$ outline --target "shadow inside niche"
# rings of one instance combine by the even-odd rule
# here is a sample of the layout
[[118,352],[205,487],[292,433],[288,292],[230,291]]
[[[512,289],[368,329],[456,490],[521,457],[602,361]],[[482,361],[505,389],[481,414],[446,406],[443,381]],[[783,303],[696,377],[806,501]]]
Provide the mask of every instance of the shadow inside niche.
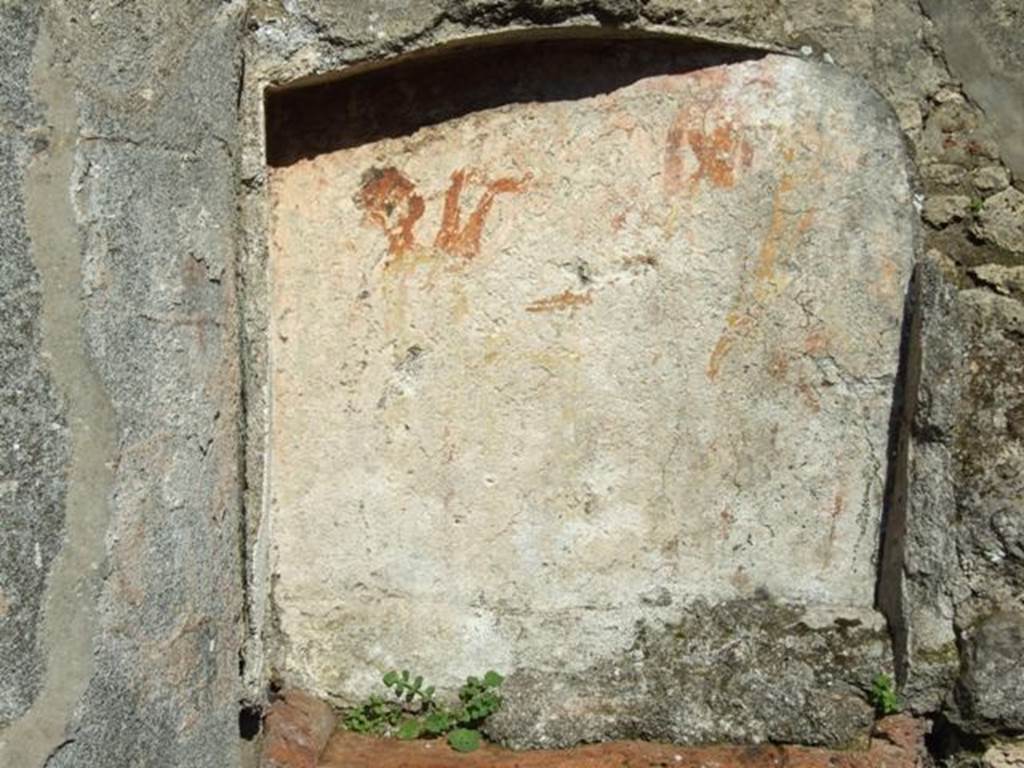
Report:
[[238,720],[239,726],[239,735],[241,739],[248,741],[254,740],[260,734],[262,723],[262,711],[260,707],[255,705],[242,705],[239,710]]
[[265,96],[267,163],[272,166],[287,166],[298,160],[391,137],[405,136],[419,129],[474,112],[506,104],[580,99],[609,92],[649,76],[672,74],[763,57],[763,52],[703,44],[661,36],[620,35],[616,36],[544,38],[461,46],[421,54],[317,84],[268,89]]
[[916,412],[921,371],[921,317],[920,298],[921,266],[914,270],[906,292],[897,372],[890,415],[886,475],[879,543],[879,552],[875,599],[876,608],[886,617],[891,638],[897,682],[901,685],[906,682],[908,671],[908,633],[903,578],[906,544],[910,446],[914,417]]

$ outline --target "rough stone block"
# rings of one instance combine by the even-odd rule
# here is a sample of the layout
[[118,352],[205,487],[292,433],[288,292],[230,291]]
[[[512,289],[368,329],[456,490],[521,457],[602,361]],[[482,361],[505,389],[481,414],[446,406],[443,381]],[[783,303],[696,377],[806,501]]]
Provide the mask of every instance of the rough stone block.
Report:
[[965,632],[989,615],[1009,612],[1024,613],[1024,518],[1021,501],[1024,496],[1024,455],[1020,448],[1024,433],[1024,307],[1016,292],[1021,282],[1021,269],[988,269],[979,272],[996,289],[976,288],[959,292],[958,309],[963,327],[964,374],[955,434],[956,535],[959,582],[956,592],[957,624]]
[[979,237],[1017,254],[1024,254],[1024,192],[1011,187],[986,199],[978,215],[978,221],[972,231]]
[[1009,186],[1010,180],[1009,172],[1003,166],[985,166],[974,171],[971,178],[976,189],[987,192],[997,192],[1002,190]]
[[[830,614],[829,629],[868,627],[870,638],[856,662],[886,663],[885,642],[873,609],[888,430],[916,221],[895,117],[868,88],[831,70],[784,56],[627,75],[605,69],[606,90],[523,94],[519,68],[508,94],[484,108],[400,132],[363,102],[347,104],[360,140],[271,171],[272,405],[270,480],[274,591],[287,679],[344,704],[371,691],[386,668],[411,666],[447,688],[489,666],[511,673],[508,690],[527,692],[533,675],[551,675],[570,687],[586,670],[630,668],[642,625],[662,633],[717,604],[811,605]],[[826,720],[786,737],[836,743],[863,729],[870,716],[856,688],[865,677],[836,675],[834,709],[811,693],[825,660],[810,656],[793,678],[794,702]],[[658,734],[697,739],[700,726],[665,722]],[[724,700],[702,699],[696,723],[725,711]],[[711,677],[732,666],[725,652],[700,663]],[[775,738],[786,725],[751,726],[749,739]],[[542,719],[573,717],[559,701],[547,699]],[[641,696],[615,717],[619,728],[647,705]],[[589,724],[558,736],[561,743],[580,738]],[[671,674],[643,694],[658,700]]]
[[852,747],[864,745],[875,714],[863,695],[878,671],[891,668],[887,633],[877,615],[865,611],[864,622],[851,618],[850,611],[806,610],[754,598],[710,605],[700,602],[687,605],[679,622],[667,625],[652,622],[638,626],[633,646],[618,658],[606,659],[577,674],[554,674],[549,670],[516,673],[506,682],[503,708],[485,724],[490,737],[512,747],[562,747],[609,738],[638,738],[696,744],[773,742]]
[[959,683],[956,697],[960,720],[975,732],[1024,732],[1024,614],[1006,612],[987,617],[971,630],[967,637],[963,671]]
[[1009,742],[990,746],[985,752],[982,759],[982,768],[1024,768],[1024,742]]
[[939,195],[930,197],[925,201],[922,215],[927,222],[937,227],[942,227],[961,219],[969,212],[971,199],[962,195]]
[[100,9],[77,1],[0,4],[4,138],[0,145],[0,252],[0,318],[10,320],[0,358],[2,403],[15,402],[0,419],[1,603],[10,600],[0,625],[0,765],[22,768],[118,768],[159,764],[225,768],[238,764],[239,639],[242,589],[238,465],[238,353],[234,277],[238,84],[243,3],[141,1]]

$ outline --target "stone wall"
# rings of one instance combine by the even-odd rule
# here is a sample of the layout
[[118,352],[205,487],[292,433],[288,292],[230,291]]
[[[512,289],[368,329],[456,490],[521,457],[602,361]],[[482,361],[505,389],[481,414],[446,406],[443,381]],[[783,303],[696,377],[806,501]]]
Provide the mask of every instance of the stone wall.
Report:
[[[9,335],[3,348],[0,465],[0,764],[16,766],[236,765],[238,699],[260,702],[280,651],[272,603],[265,476],[267,309],[262,89],[496,32],[514,35],[554,27],[643,29],[813,59],[864,79],[893,106],[916,167],[923,232],[912,335],[907,336],[906,406],[894,416],[907,430],[893,441],[879,603],[889,618],[897,668],[914,711],[938,714],[945,746],[1020,732],[1022,591],[1021,450],[1022,151],[1024,18],[1016,0],[759,1],[593,0],[447,0],[92,2],[0,3],[2,117],[0,311]],[[679,618],[679,629],[696,628],[687,658],[700,659],[700,643],[736,621],[723,607],[707,606]],[[778,642],[745,634],[749,673],[772,679]],[[681,659],[671,635],[638,637],[638,650],[671,663]],[[771,628],[780,607],[758,602],[748,610],[749,627]],[[843,646],[824,635],[800,652]]]
[[238,145],[237,98],[241,64],[242,3],[174,2],[170,3],[10,2],[0,5],[3,35],[3,314],[6,337],[3,348],[2,567],[0,571],[0,766],[29,767],[154,765],[225,766],[238,762],[238,651],[243,590],[239,506],[239,354],[234,279]]

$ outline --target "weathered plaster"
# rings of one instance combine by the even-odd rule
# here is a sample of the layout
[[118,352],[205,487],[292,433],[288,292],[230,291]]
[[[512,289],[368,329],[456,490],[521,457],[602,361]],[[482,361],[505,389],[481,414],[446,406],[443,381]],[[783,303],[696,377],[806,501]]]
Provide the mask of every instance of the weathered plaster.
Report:
[[[739,45],[742,37],[711,28],[694,32],[684,27],[647,22],[633,28],[607,29],[589,9],[565,8],[537,16],[500,13],[492,19],[487,8],[461,16],[435,18],[436,9],[429,3],[404,3],[400,15],[391,10],[380,16],[377,8],[346,5],[344,14],[334,17],[358,30],[351,39],[295,9],[286,10],[274,2],[256,4],[251,8],[242,97],[242,226],[240,264],[246,404],[246,480],[247,592],[246,687],[254,701],[262,697],[262,687],[271,671],[277,638],[271,606],[273,583],[269,565],[271,533],[268,463],[272,455],[269,433],[271,403],[267,341],[269,336],[266,233],[270,230],[266,191],[265,96],[268,87],[326,80],[446,50],[494,45],[521,39],[606,37],[650,33],[664,35],[667,41]],[[743,40],[751,50],[778,50],[776,45]],[[405,31],[397,38],[389,26],[398,20]],[[355,20],[365,17],[368,26],[363,30]]]
[[[695,599],[723,603],[764,591],[783,602],[829,608],[838,617],[871,624],[889,421],[901,334],[904,294],[917,243],[906,164],[894,117],[877,95],[832,68],[777,55],[726,64],[694,53],[690,73],[675,74],[669,49],[596,47],[574,59],[569,42],[552,42],[451,61],[471,68],[478,80],[433,68],[397,81],[351,81],[351,88],[308,100],[309,122],[273,114],[275,140],[289,142],[277,121],[344,148],[272,172],[271,389],[271,535],[275,605],[285,650],[275,658],[285,679],[348,703],[370,691],[386,667],[411,665],[447,687],[480,663],[515,671],[510,686],[526,675],[566,676],[625,653],[637,621],[669,621]],[[429,93],[388,107],[358,102],[359,94]],[[690,741],[708,738],[693,723],[661,736]],[[445,92],[467,113],[446,120]],[[307,154],[275,145],[275,163]],[[671,74],[647,70],[662,55]],[[518,73],[509,84],[494,79],[498,70]]]

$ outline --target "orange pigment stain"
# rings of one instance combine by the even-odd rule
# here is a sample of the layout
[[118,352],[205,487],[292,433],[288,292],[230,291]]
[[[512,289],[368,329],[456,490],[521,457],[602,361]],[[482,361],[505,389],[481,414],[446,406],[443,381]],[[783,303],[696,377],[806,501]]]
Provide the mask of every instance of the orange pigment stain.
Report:
[[[423,196],[418,193],[416,186],[408,177],[394,167],[371,169],[364,174],[361,186],[355,197],[355,204],[365,212],[365,220],[383,231],[388,239],[389,267],[399,262],[418,246],[415,229],[425,213],[426,206]],[[519,179],[503,178],[483,183],[484,190],[472,211],[464,218],[462,199],[463,191],[478,176],[477,172],[461,169],[451,173],[449,186],[445,194],[440,226],[433,244],[438,251],[468,260],[479,255],[480,243],[486,220],[498,195],[522,192],[533,176],[529,173]],[[430,255],[420,250],[420,256]]]
[[592,304],[592,295],[590,290],[582,293],[576,293],[567,289],[561,293],[536,300],[527,305],[526,311],[532,313],[549,312],[563,310],[571,310],[584,305]]
[[[687,135],[689,146],[697,160],[698,166],[690,181],[696,187],[703,179],[715,187],[730,188],[735,184],[734,168],[741,160],[742,148],[747,142],[740,140],[736,130],[730,121],[724,121],[709,132],[701,130],[690,130]],[[747,152],[752,160],[752,150],[748,146]]]
[[719,532],[720,540],[724,541],[727,540],[732,526],[735,521],[735,518],[732,512],[729,508],[723,508],[720,512],[720,527]]
[[[784,385],[790,381],[791,369],[791,359],[782,349],[775,349],[771,354],[765,370],[774,381]],[[798,373],[794,384],[795,392],[811,412],[819,413],[821,409],[821,401],[814,387],[810,384],[802,373]]]
[[532,174],[527,174],[520,179],[502,178],[486,183],[485,190],[463,226],[461,198],[467,179],[472,179],[473,174],[462,168],[452,173],[449,187],[446,193],[440,228],[434,241],[435,247],[447,253],[467,259],[472,259],[479,255],[481,237],[486,219],[491,210],[498,194],[520,193],[532,178]]
[[773,77],[766,75],[762,75],[748,79],[745,83],[746,86],[758,85],[767,90],[772,90],[776,88],[777,83]]
[[667,136],[664,163],[664,185],[666,193],[673,193],[682,189],[685,170],[685,165],[681,150],[685,136],[685,130],[681,125],[685,115],[681,113],[675,124],[670,128]]
[[897,268],[894,263],[886,259],[882,263],[877,280],[872,283],[871,287],[874,294],[881,298],[890,298],[897,295],[898,282],[897,279]]
[[726,329],[716,344],[709,359],[707,374],[709,379],[714,380],[718,375],[725,357],[735,342],[736,338],[743,333],[753,327],[754,321],[752,317],[735,311],[728,314],[726,320]]
[[[802,235],[812,227],[815,213],[814,208],[803,212],[795,223],[791,223],[791,216],[787,214],[783,202],[787,195],[795,189],[796,183],[792,175],[784,174],[773,196],[768,232],[761,244],[753,270],[753,283],[744,290],[746,295],[726,317],[726,327],[711,353],[706,372],[708,378],[713,381],[720,372],[724,359],[738,338],[753,330],[757,323],[756,317],[764,312],[764,302],[772,298],[782,289],[777,283],[775,271],[777,258],[781,248],[793,246]],[[792,150],[787,148],[782,155],[788,159],[792,159]],[[805,400],[811,401],[804,392]]]
[[811,332],[805,337],[803,344],[803,351],[814,358],[827,352],[829,345],[829,335],[824,331],[819,329]]
[[814,209],[810,209],[803,214],[799,220],[796,228],[798,233],[802,234],[803,233],[810,230],[814,223],[815,211]]
[[415,243],[414,228],[425,212],[425,204],[412,181],[394,167],[381,169],[374,168],[364,174],[361,187],[355,198],[356,204],[365,211],[366,220],[383,230],[388,237],[388,252],[392,257],[399,258],[409,251]]
[[747,140],[742,140],[740,146],[740,150],[741,164],[744,169],[748,169],[752,166],[754,155],[753,147]]
[[838,522],[843,512],[845,504],[845,499],[842,493],[837,493],[834,498],[833,506],[830,516],[830,525],[827,544],[826,563],[831,560],[831,553],[835,543]]
[[762,291],[764,283],[770,281],[774,275],[775,263],[781,238],[784,232],[785,222],[785,215],[782,205],[782,199],[784,195],[793,189],[794,184],[791,176],[783,176],[773,196],[771,219],[768,233],[761,247],[755,273],[755,279]]
[[802,376],[797,385],[797,390],[802,397],[806,405],[812,412],[817,413],[821,411],[821,404],[820,399],[814,389]]
[[[754,147],[741,136],[731,120],[720,120],[711,130],[691,125],[689,110],[684,110],[679,113],[666,138],[663,174],[666,193],[684,191],[689,195],[695,194],[702,182],[716,188],[732,188],[736,182],[737,170],[746,170],[752,166],[754,158]],[[684,145],[696,161],[696,168],[687,176]]]

